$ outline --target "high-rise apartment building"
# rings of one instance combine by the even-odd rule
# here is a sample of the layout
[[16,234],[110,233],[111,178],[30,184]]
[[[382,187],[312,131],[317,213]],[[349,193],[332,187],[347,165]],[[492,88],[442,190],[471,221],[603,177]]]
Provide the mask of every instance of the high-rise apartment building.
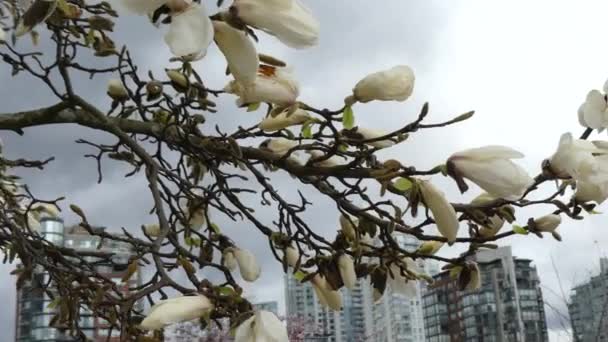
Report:
[[[424,341],[424,330],[422,304],[420,286],[416,297],[410,298],[394,293],[388,288],[379,303],[373,303],[373,290],[368,279],[360,279],[356,288],[351,291],[342,288],[343,309],[339,312],[335,312],[322,307],[316,298],[311,283],[301,284],[289,274],[285,277],[287,316],[301,316],[315,322],[321,336],[310,337],[310,341],[352,342],[413,342]],[[398,236],[397,241],[402,248],[409,251],[417,249],[420,243],[414,237]],[[419,267],[432,274],[439,268],[436,263],[420,261]]]
[[570,316],[573,333],[575,336],[575,341],[582,342],[604,342],[608,341],[608,258],[602,258],[600,261],[600,271],[599,275],[593,276],[586,282],[573,288],[568,309]]
[[426,340],[430,342],[465,341],[483,341],[506,342],[512,341],[533,342],[547,342],[548,338],[543,300],[538,275],[530,260],[513,258],[510,247],[502,247],[495,250],[480,251],[476,256],[481,276],[481,289],[472,291],[459,291],[457,280],[451,278],[448,272],[443,272],[434,276],[435,283],[423,294],[423,300]]
[[[36,268],[31,277],[17,293],[15,340],[19,342],[37,342],[41,341],[50,342],[76,341],[77,339],[59,330],[49,326],[57,310],[51,305],[52,301],[44,289],[52,291],[52,282],[46,287],[49,282],[49,277],[43,268]],[[138,285],[140,281],[139,274],[133,275],[127,283],[122,283],[121,279],[126,271],[132,252],[128,245],[114,241],[100,241],[99,237],[90,235],[86,230],[77,226],[65,228],[62,220],[57,218],[42,218],[39,232],[49,243],[79,251],[92,251],[112,253],[113,265],[100,263],[96,267],[97,272],[106,277],[113,279],[122,290],[128,293],[128,288]],[[79,325],[87,337],[92,341],[114,342],[119,340],[120,331],[108,329],[108,325],[101,319],[93,316],[92,312],[87,308],[81,306]],[[98,258],[86,256],[85,260],[89,262],[100,262]]]

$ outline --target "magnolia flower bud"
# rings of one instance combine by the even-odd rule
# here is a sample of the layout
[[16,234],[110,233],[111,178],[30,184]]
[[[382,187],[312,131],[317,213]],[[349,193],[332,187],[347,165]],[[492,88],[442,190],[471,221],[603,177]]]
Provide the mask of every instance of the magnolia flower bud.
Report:
[[18,24],[15,30],[15,36],[18,37],[22,36],[30,32],[35,26],[44,22],[53,14],[57,7],[57,0],[34,0],[24,13],[20,16]]
[[285,256],[287,264],[291,267],[295,268],[299,259],[299,252],[294,247],[290,246],[288,246],[285,250]]
[[225,248],[222,254],[222,265],[228,269],[228,270],[233,271],[238,267],[238,263],[236,258],[234,254],[234,249],[232,248]]
[[159,236],[161,232],[160,225],[158,224],[146,224],[142,226],[145,233],[146,234],[151,237],[157,237]]
[[231,10],[236,13],[239,18],[247,24],[254,27],[262,30],[276,37],[282,42],[287,45],[294,48],[304,48],[316,45],[319,34],[319,23],[312,15],[312,13],[297,0],[279,0],[269,1],[247,0],[235,0]]
[[456,239],[459,227],[459,222],[455,210],[445,197],[445,195],[431,183],[427,181],[419,181],[420,192],[424,201],[424,202],[433,215],[434,220],[441,235],[447,239],[450,244],[454,242]]
[[342,214],[339,219],[341,230],[343,234],[347,239],[351,241],[355,241],[357,238],[356,230],[354,225],[356,225],[358,220],[356,218],[348,217],[343,214]]
[[416,252],[416,253],[426,255],[433,255],[437,253],[443,246],[444,244],[443,242],[435,241],[426,241],[420,245]]
[[165,71],[173,86],[177,91],[184,92],[189,88],[189,83],[190,85],[188,78],[182,73],[176,70],[166,69]]
[[215,308],[208,298],[202,295],[195,296],[185,296],[168,299],[160,301],[150,308],[149,313],[141,323],[140,328],[147,330],[157,330],[171,324],[188,321],[199,318]]
[[298,145],[297,141],[293,141],[285,138],[275,138],[273,139],[269,139],[263,142],[259,147],[264,148],[272,152],[277,155],[281,156],[285,154],[290,150]]
[[240,273],[242,277],[245,281],[252,282],[256,281],[259,277],[261,273],[261,269],[257,262],[256,258],[250,251],[241,249],[234,249],[234,255],[237,261],[239,267]]
[[536,230],[539,231],[552,233],[561,223],[561,216],[554,214],[549,214],[534,220]]
[[396,66],[388,70],[377,72],[369,75],[357,83],[353,91],[356,100],[365,103],[373,100],[390,101],[404,101],[409,98],[413,91],[415,79],[413,71],[410,67],[401,65],[402,66]]
[[[495,236],[504,224],[504,219],[498,215],[489,216],[485,222],[477,222],[483,225],[480,227],[478,232],[481,237],[485,238],[489,238]],[[487,193],[482,193],[470,202],[473,205],[478,205],[480,206],[492,202],[497,199]]]
[[228,93],[234,94],[238,96],[237,105],[242,106],[253,103],[265,102],[275,104],[282,106],[288,106],[294,104],[299,94],[299,87],[298,83],[287,69],[281,68],[268,67],[259,71],[253,85],[245,85],[233,80],[223,89]]
[[361,246],[361,250],[364,252],[370,252],[374,249],[370,246],[374,246],[374,242],[372,237],[367,233],[361,235],[361,240],[360,238],[359,245]]
[[311,281],[314,290],[320,303],[324,306],[336,311],[340,310],[342,306],[342,300],[340,292],[334,290],[330,288],[325,278],[318,274],[313,277]]
[[357,280],[357,276],[355,270],[353,258],[346,254],[342,254],[338,259],[338,266],[341,277],[345,287],[351,290],[355,288]]
[[[343,131],[343,134],[352,139],[359,140],[370,140],[379,138],[384,136],[388,134],[387,132],[380,130],[371,129],[362,127],[357,127],[356,129]],[[387,139],[368,142],[364,143],[371,146],[377,148],[386,148],[394,145],[396,143],[394,141]]]
[[[402,274],[401,267],[397,264],[393,263],[390,267],[390,270],[388,278],[388,283],[393,291],[393,292],[404,295],[409,298],[415,298],[417,291],[417,280],[408,277]],[[408,272],[410,272],[414,277],[419,271],[417,264],[410,258],[404,257],[402,260],[404,265]]]
[[293,114],[289,115],[290,114],[288,110],[284,111],[275,117],[269,116],[264,119],[258,126],[262,131],[269,132],[279,131],[280,130],[291,126],[300,125],[311,119],[310,115],[305,111],[301,109],[297,109]]
[[472,262],[467,264],[465,268],[460,272],[459,279],[461,289],[464,290],[474,291],[480,289],[481,285],[481,280],[480,271],[477,263]]
[[521,197],[529,186],[533,185],[533,180],[522,167],[512,162],[510,159],[523,158],[523,154],[508,147],[500,146],[485,146],[485,147],[470,149],[453,154],[448,160],[447,164],[449,173],[457,182],[462,193],[468,188],[462,177],[466,178],[472,181],[491,195],[495,197],[513,200]]
[[203,208],[201,208],[188,213],[189,218],[188,221],[188,225],[190,229],[196,230],[200,230],[206,222],[205,211]]
[[146,86],[147,100],[150,101],[157,99],[162,95],[163,90],[163,86],[162,82],[154,80],[147,83]]
[[117,79],[111,79],[108,83],[107,94],[114,100],[119,101],[123,101],[129,98],[129,95],[126,89],[121,80]]
[[287,332],[287,328],[273,313],[266,311],[257,311],[254,315],[246,320],[237,327],[235,333],[235,342],[288,342],[289,340]]
[[211,21],[208,16],[204,6],[202,4],[192,3],[185,9],[171,16],[171,23],[168,31],[164,38],[173,55],[191,60],[196,60],[206,56],[207,49],[213,39],[214,33],[214,29]]
[[246,32],[242,30],[238,30],[223,22],[219,21],[213,21],[213,25],[215,29],[215,34],[214,38],[217,45],[220,50],[224,55],[228,64],[228,68],[236,81],[243,85],[248,86],[254,83],[257,74],[259,63],[259,59],[255,45],[248,36]]
[[60,213],[56,205],[52,204],[44,203],[38,203],[31,207],[31,209],[32,210],[37,218],[46,217],[56,218],[59,217]]

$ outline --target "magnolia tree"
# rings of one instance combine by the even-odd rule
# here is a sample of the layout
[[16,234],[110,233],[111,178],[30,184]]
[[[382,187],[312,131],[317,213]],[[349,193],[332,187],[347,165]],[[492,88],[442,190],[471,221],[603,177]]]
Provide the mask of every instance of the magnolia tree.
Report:
[[[17,181],[13,168],[45,168],[52,160],[0,159],[1,175],[0,247],[11,262],[17,256],[23,266],[15,272],[20,286],[38,266],[47,272],[56,289],[47,293],[56,300],[57,314],[52,323],[84,339],[78,324],[79,307],[87,308],[119,330],[123,340],[138,338],[155,340],[169,324],[198,319],[212,326],[214,321],[229,320],[236,341],[287,341],[287,327],[270,312],[255,312],[244,296],[237,272],[244,282],[255,282],[262,271],[253,252],[244,249],[209,219],[221,217],[243,222],[270,248],[278,267],[313,286],[320,303],[334,310],[342,309],[340,287],[352,288],[358,278],[368,278],[378,300],[389,286],[399,293],[412,294],[418,281],[433,281],[415,266],[417,258],[442,261],[465,290],[480,287],[479,269],[471,257],[480,249],[495,248],[494,242],[519,233],[521,239],[550,235],[561,240],[556,230],[562,219],[581,220],[608,197],[608,142],[588,140],[593,132],[608,127],[606,94],[593,89],[578,113],[584,131],[579,138],[570,133],[556,136],[557,151],[547,151],[547,158],[531,176],[514,161],[525,155],[508,147],[491,145],[456,152],[432,169],[421,169],[404,161],[378,159],[377,152],[407,142],[407,136],[452,125],[472,118],[473,111],[444,122],[433,122],[427,103],[413,115],[404,115],[402,127],[388,133],[356,125],[353,109],[372,101],[391,101],[395,106],[411,97],[415,79],[413,69],[403,64],[362,78],[345,98],[343,107],[330,109],[298,100],[299,87],[286,62],[260,52],[257,35],[268,34],[291,48],[306,48],[317,44],[320,26],[313,13],[296,0],[211,0],[38,0],[31,2],[5,0],[0,3],[0,54],[4,68],[11,68],[14,78],[26,74],[56,96],[53,105],[0,114],[0,129],[21,134],[28,128],[69,123],[104,132],[116,138],[112,145],[82,139],[76,142],[90,146],[103,187],[102,163],[124,164],[132,169],[130,176],[146,178],[152,203],[150,222],[142,222],[141,229],[114,234],[92,229],[85,211],[60,199],[45,199]],[[98,251],[80,252],[50,244],[37,232],[41,216],[58,216],[58,210],[71,210],[80,217],[80,225],[91,234],[131,245],[135,254],[127,268],[132,271],[144,266],[153,269],[151,277],[125,294],[112,280],[96,272],[90,257],[104,263],[116,263],[112,255]],[[165,48],[173,54],[163,74],[154,74],[136,60],[113,31],[114,23],[136,15],[148,16],[151,22],[148,34],[159,34],[152,24],[164,29]],[[288,200],[273,185],[281,173],[292,176],[290,188],[311,188],[334,204],[334,209],[324,208],[322,215],[333,215],[338,229],[330,238],[305,221],[303,213],[315,209],[302,193],[298,201]],[[235,99],[241,110],[263,112],[257,125],[228,131],[204,126],[206,117],[222,110],[216,104],[218,98]],[[231,80],[224,89],[210,89],[196,67],[212,43],[223,53]],[[441,177],[451,178],[462,192],[473,191],[480,195],[469,204],[447,198],[435,183]],[[82,88],[74,86],[76,77],[90,89],[106,88],[112,104],[101,108],[82,95]],[[406,252],[396,241],[400,235],[411,235],[423,242],[419,250]],[[442,257],[442,245],[464,245],[465,252],[457,257]],[[28,48],[20,42],[29,36],[35,41],[46,38],[53,49]],[[277,212],[270,222],[253,211],[260,202]],[[547,212],[539,217],[524,217],[518,209],[536,206]],[[220,272],[222,279],[212,281],[201,275],[208,271]],[[155,305],[142,311],[134,304],[144,299]],[[176,278],[176,268],[187,274],[187,282]]]

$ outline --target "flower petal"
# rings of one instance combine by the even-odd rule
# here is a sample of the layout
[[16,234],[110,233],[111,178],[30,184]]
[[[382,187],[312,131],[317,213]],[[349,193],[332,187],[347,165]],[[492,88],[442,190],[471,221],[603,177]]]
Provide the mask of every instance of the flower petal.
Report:
[[174,55],[180,57],[185,57],[193,59],[200,59],[206,55],[207,49],[213,39],[214,30],[212,22],[208,17],[204,6],[199,4],[192,4],[187,10],[173,15],[169,30],[165,36],[165,41]]

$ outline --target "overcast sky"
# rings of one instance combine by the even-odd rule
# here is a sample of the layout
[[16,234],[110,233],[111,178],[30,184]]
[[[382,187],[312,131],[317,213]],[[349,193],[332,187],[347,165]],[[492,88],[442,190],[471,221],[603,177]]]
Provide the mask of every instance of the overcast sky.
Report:
[[[583,130],[577,123],[576,111],[589,89],[600,89],[608,74],[608,46],[605,42],[605,15],[608,11],[608,3],[600,1],[557,2],[553,1],[517,1],[501,2],[428,0],[424,1],[306,0],[322,25],[319,46],[306,50],[290,50],[270,37],[262,36],[259,50],[286,60],[293,68],[302,86],[301,100],[316,107],[336,108],[360,78],[372,72],[401,64],[411,65],[417,77],[414,95],[405,103],[373,103],[355,106],[357,124],[371,128],[392,129],[410,121],[425,101],[431,102],[430,121],[438,122],[472,109],[478,113],[473,120],[445,129],[415,133],[406,144],[382,151],[382,156],[425,168],[441,164],[453,151],[490,144],[508,145],[527,154],[522,163],[532,175],[538,173],[541,162],[553,152],[562,133],[571,131],[577,135]],[[37,193],[45,197],[68,196],[66,203],[77,203],[87,212],[91,222],[110,227],[134,229],[150,219],[148,192],[142,179],[126,180],[122,177],[126,170],[107,164],[104,184],[96,185],[95,163],[81,156],[92,150],[72,144],[80,135],[96,141],[108,141],[104,134],[65,126],[26,130],[25,137],[0,132],[8,157],[25,156],[31,158],[58,157],[44,174],[29,172],[24,175]],[[598,215],[581,222],[565,221],[560,230],[564,242],[519,236],[503,241],[503,245],[512,244],[515,256],[533,259],[539,271],[546,301],[565,312],[561,291],[550,259],[555,259],[564,293],[597,271],[599,257],[604,255],[608,236],[605,229],[606,216]],[[254,250],[262,261],[264,271],[260,280],[246,289],[258,300],[283,300],[282,274],[280,265],[271,260],[261,236],[244,224],[229,224],[225,229],[244,247]],[[125,17],[120,21],[118,33],[127,37],[142,69],[161,70],[169,56],[161,33],[146,25],[144,18]],[[54,102],[30,78],[18,77],[7,86],[0,86],[0,112],[22,110]],[[10,267],[0,266],[0,300],[9,310],[0,310],[0,327],[13,327],[14,284],[8,274]],[[323,234],[334,235],[337,218],[328,201],[316,196],[314,211],[305,216]],[[214,46],[197,66],[213,88],[225,85],[224,62]],[[219,101],[228,109],[209,119],[228,127],[255,123],[261,119],[261,113],[245,113],[234,109],[231,98]],[[90,82],[82,79],[79,89],[101,106],[107,106],[104,80]],[[475,193],[461,196],[453,184],[438,178],[453,202],[469,200]],[[553,341],[559,341],[556,330],[560,329],[559,316],[547,308]],[[294,185],[292,179],[279,176],[277,188],[288,197]],[[0,79],[7,84],[9,69],[0,63]],[[521,217],[521,224],[529,217],[548,213],[540,209]],[[446,255],[456,255],[462,249],[455,247],[441,251]],[[260,210],[269,223],[275,216],[268,210]],[[145,28],[146,37],[133,28]],[[73,216],[66,215],[67,223],[75,221]]]

